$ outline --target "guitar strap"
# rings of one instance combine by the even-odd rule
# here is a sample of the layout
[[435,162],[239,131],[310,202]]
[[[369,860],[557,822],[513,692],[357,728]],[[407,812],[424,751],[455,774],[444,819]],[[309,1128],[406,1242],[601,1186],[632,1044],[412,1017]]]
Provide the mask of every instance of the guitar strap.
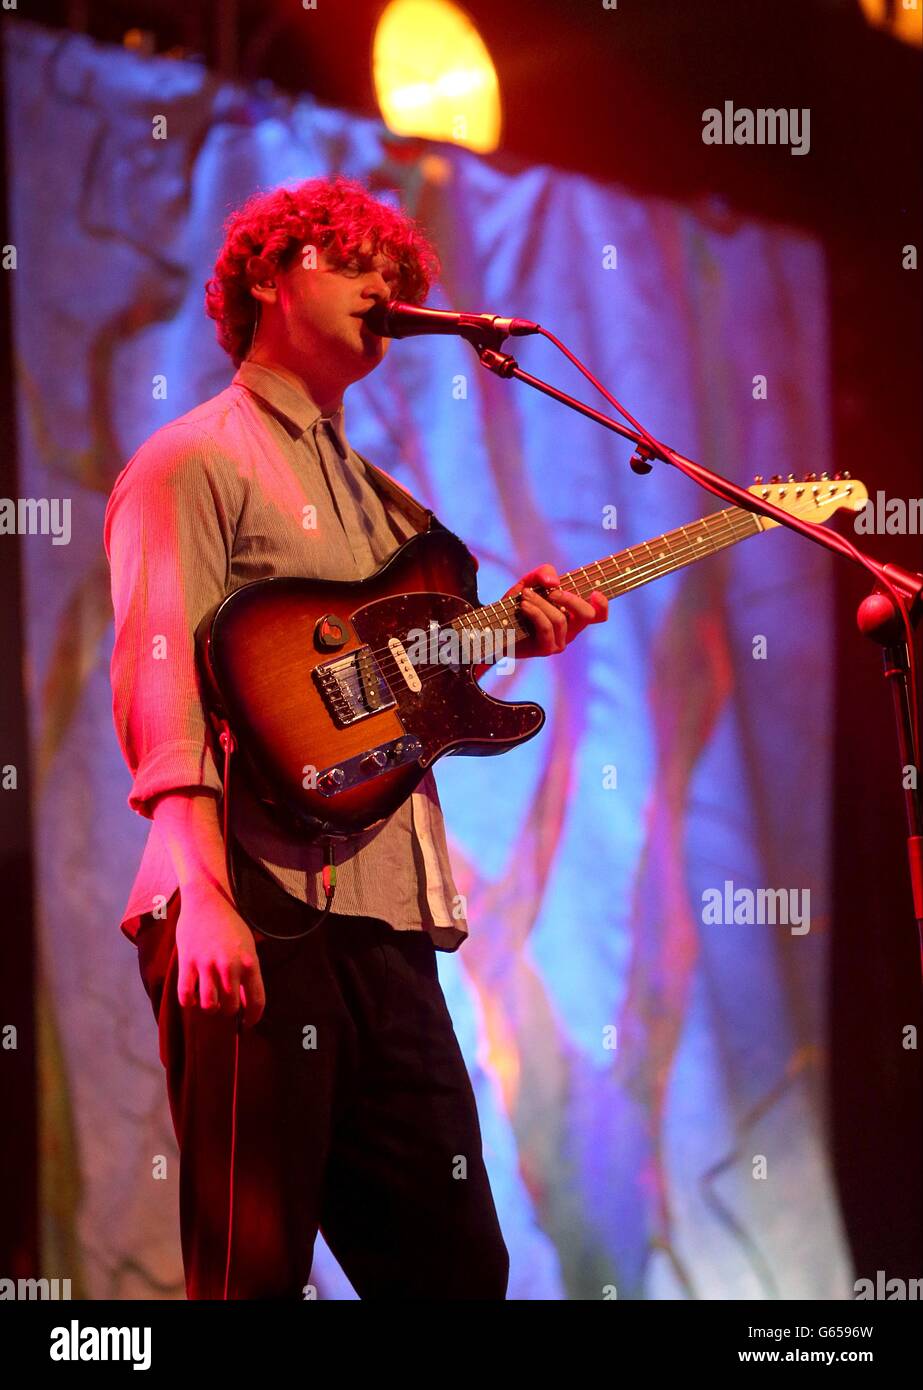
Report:
[[468,562],[462,577],[464,586],[462,591],[468,602],[477,607],[480,601],[477,590],[477,579],[478,561],[463,540],[443,524],[432,510],[425,507],[414,499],[405,489],[358,452],[358,457],[367,469],[374,486],[393,501],[409,520],[418,532],[442,532],[453,537],[467,554]]
[[410,521],[418,533],[441,527],[433,512],[414,499],[405,489],[362,455],[353,450],[364,465],[377,489],[391,499]]

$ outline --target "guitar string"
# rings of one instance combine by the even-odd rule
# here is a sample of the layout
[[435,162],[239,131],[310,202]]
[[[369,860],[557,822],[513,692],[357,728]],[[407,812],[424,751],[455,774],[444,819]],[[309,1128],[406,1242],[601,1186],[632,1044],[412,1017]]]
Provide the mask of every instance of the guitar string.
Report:
[[[560,588],[581,573],[586,580],[588,570],[597,569],[603,577],[602,581],[581,589],[578,582],[571,590],[582,597],[594,591],[610,589],[610,596],[619,596],[651,581],[763,530],[754,515],[741,508],[729,508],[678,528],[657,538],[574,570],[560,577]],[[444,631],[483,633],[491,630],[484,615],[505,611],[510,604],[513,611],[512,631],[518,631],[515,616],[519,608],[513,595],[460,616],[436,630],[436,643]],[[387,661],[393,666],[389,676],[404,679],[400,661],[390,647],[367,650],[367,656],[374,659],[383,679],[388,683]],[[355,663],[345,677],[337,678],[339,687],[346,688],[351,696],[365,700]],[[666,542],[669,550],[641,564],[625,566],[618,562]],[[451,669],[454,663],[436,663],[434,670],[417,672],[421,685]],[[694,542],[689,542],[689,532],[698,532]],[[707,549],[700,549],[703,542],[709,542]],[[826,502],[834,497],[832,488]],[[682,535],[684,544],[677,544]]]
[[[697,541],[680,546],[673,541],[669,555],[660,555],[642,564],[625,567],[615,564],[616,556],[607,557],[561,576],[562,584],[572,577],[596,568],[603,574],[605,565],[610,570],[601,583],[590,583],[586,589],[574,588],[580,596],[615,585],[619,594],[641,586],[663,574],[676,570],[696,558],[701,558],[760,531],[751,515],[739,509],[730,509],[705,519],[712,528]],[[472,621],[478,615],[504,608],[511,603],[515,612],[519,608],[510,597],[461,615],[446,626],[437,629],[437,634],[455,629],[455,623],[460,623],[462,632],[482,632],[491,630],[481,620],[475,628]],[[391,673],[403,677],[400,661],[389,646],[367,651],[367,656],[375,659],[381,675],[387,680],[385,663],[390,661],[394,669]],[[341,689],[346,681],[350,682],[346,687],[351,695],[365,699],[359,674],[354,664],[346,676],[336,678]],[[687,531],[693,525],[699,526],[703,523],[693,523],[661,538],[618,553],[623,559]],[[440,668],[420,674],[421,684],[444,673],[451,665],[436,663]],[[701,542],[707,539],[719,542],[706,550],[701,549]],[[716,532],[714,520],[721,520],[723,530]]]
[[[596,569],[603,577],[602,581],[581,589],[578,583],[570,588],[582,597],[596,590],[610,590],[609,596],[618,596],[748,537],[763,532],[754,515],[741,508],[730,508],[709,515],[657,538],[561,575],[559,588],[581,573],[587,579],[589,570]],[[527,636],[516,624],[517,603],[513,595],[460,615],[445,626],[436,629],[436,641],[446,631],[481,633],[491,630],[484,623],[484,614],[504,612],[509,604],[513,610],[512,630]],[[367,651],[367,656],[374,659],[389,694],[394,696],[387,679],[404,678],[401,663],[389,646]],[[366,695],[354,663],[344,677],[337,677],[338,690],[346,690],[348,694],[331,694],[351,713],[348,696],[365,701]],[[669,550],[643,563],[627,565],[617,563],[666,542]],[[420,673],[415,666],[421,685],[453,668],[453,663],[436,663],[436,669]],[[689,542],[689,532],[697,532],[695,541]],[[831,489],[825,502],[831,501],[835,491]],[[385,664],[390,661],[393,668],[389,673]],[[703,542],[710,542],[705,550],[700,548]],[[682,535],[684,544],[677,544]]]
[[[715,552],[719,547],[706,551],[696,546],[687,548],[682,559],[676,559],[680,552],[676,551],[670,564],[660,564],[658,560],[610,575],[601,583],[591,584],[585,590],[575,586],[572,590],[582,596],[596,590],[603,591],[621,579],[625,582],[617,585],[618,594],[640,587],[663,574],[671,572],[696,559]],[[427,646],[435,641],[437,648],[442,633],[448,631],[475,634],[481,634],[492,631],[483,620],[484,613],[491,609],[497,610],[498,605],[489,605],[466,614],[427,635]],[[367,651],[367,656],[375,660],[381,676],[387,681],[396,677],[404,679],[401,661],[389,646]],[[351,695],[364,699],[360,675],[354,662],[350,669],[336,678],[339,686],[348,690]],[[436,666],[435,670],[426,670],[412,662],[421,684],[442,674],[454,664],[437,662],[424,662],[422,666]],[[737,535],[721,538],[725,546],[756,532],[748,530]],[[529,635],[520,629],[514,618],[513,623],[500,630],[517,632],[524,637]],[[573,574],[596,567],[596,561]],[[476,626],[472,621],[478,613],[482,615]],[[475,660],[473,664],[494,664]],[[514,613],[518,611],[518,605],[514,605]],[[562,576],[563,582],[570,576]],[[504,604],[513,602],[509,599]]]
[[[685,564],[753,534],[757,534],[759,530],[749,527],[736,533],[728,533],[720,537],[721,544],[704,552],[697,544],[675,549],[668,563],[661,563],[664,557],[658,557],[644,565],[618,569],[599,584],[592,584],[587,588],[574,590],[582,595],[616,584],[619,594],[641,586],[663,574],[671,572]],[[368,652],[369,656],[375,659],[379,672],[391,694],[389,681],[397,678],[404,679],[400,661],[388,647]],[[362,688],[360,675],[354,663],[352,668],[342,676],[337,678],[339,689],[348,692],[339,697],[348,708],[348,696],[365,701],[365,692]],[[514,602],[511,598],[464,615],[436,631],[437,648],[440,633],[455,629],[454,622],[461,623],[461,632],[481,632],[491,630],[483,625],[483,618],[477,627],[467,625],[475,615]],[[421,671],[419,667],[414,667],[421,685],[443,674],[452,667],[452,663],[430,663],[435,669]],[[576,575],[608,562],[594,562],[571,574]],[[564,575],[562,581],[569,579],[571,575]],[[477,662],[473,664],[492,664]]]
[[[667,558],[661,554],[640,564],[624,567],[614,564],[619,557],[623,559],[643,549],[668,540],[689,528],[677,528],[677,532],[667,534],[656,541],[641,543],[640,545],[562,575],[559,587],[567,581],[592,569],[598,569],[604,576],[601,583],[590,583],[587,588],[572,587],[582,597],[597,589],[602,590],[623,578],[628,581],[618,592],[625,592],[681,567],[696,557],[702,558],[757,532],[749,514],[741,511],[738,517],[724,513],[713,514],[723,520],[722,533],[712,533],[701,538],[719,542],[708,549],[701,549],[699,541],[680,545],[674,540],[669,541],[672,547]],[[482,618],[478,628],[471,626],[467,630],[488,630],[488,625],[483,624],[483,614],[506,609],[510,604],[514,613],[519,609],[514,597],[510,596],[460,615],[437,631],[451,630],[455,623],[469,623],[480,614]],[[368,655],[377,658],[390,656],[396,661],[390,646],[368,650]],[[609,573],[604,573],[604,566],[609,566]]]
[[[754,514],[735,508],[703,518],[704,523],[722,522],[720,533],[714,526],[704,527],[702,522],[691,523],[659,538],[561,575],[558,587],[567,587],[569,581],[594,569],[604,576],[602,582],[591,582],[581,589],[579,581],[569,587],[582,598],[595,590],[609,591],[609,596],[617,597],[697,560],[763,531]],[[515,598],[510,597],[460,615],[439,632],[451,629],[471,632],[490,631],[484,616],[512,605],[514,614],[519,610]],[[642,549],[649,550],[668,541],[669,550],[641,563],[627,566],[615,562],[635,555]],[[704,532],[691,544],[686,533],[701,526]],[[388,657],[390,648],[374,650],[370,655]],[[684,545],[676,542],[681,533],[684,537]]]

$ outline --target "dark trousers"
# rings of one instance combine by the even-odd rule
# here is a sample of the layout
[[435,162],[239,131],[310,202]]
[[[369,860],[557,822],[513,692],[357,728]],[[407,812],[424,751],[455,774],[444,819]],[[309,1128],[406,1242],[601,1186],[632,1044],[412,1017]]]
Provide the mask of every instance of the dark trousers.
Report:
[[[180,1219],[187,1298],[224,1298],[229,1217],[234,1216],[227,1297],[237,1299],[301,1299],[312,1296],[309,1280],[318,1228],[361,1299],[505,1299],[509,1263],[486,1172],[474,1095],[439,982],[433,943],[426,932],[394,930],[376,919],[334,915],[302,941],[257,940],[257,948],[268,1002],[256,1027],[238,1031],[236,1019],[178,1005],[177,892],[162,920],[146,917],[137,937],[140,973],[154,1010],[180,1157]],[[260,888],[260,907],[245,897],[251,918],[271,930],[297,905],[273,886]],[[232,1124],[237,1126],[231,1202]]]

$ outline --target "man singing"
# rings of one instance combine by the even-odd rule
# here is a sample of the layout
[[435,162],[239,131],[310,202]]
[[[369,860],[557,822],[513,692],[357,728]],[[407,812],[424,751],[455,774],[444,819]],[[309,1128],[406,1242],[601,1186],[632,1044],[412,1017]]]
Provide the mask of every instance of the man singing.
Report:
[[[336,177],[257,194],[230,217],[205,305],[237,370],[229,388],[152,434],[116,480],[104,521],[116,623],[111,675],[115,727],[132,776],[129,805],[153,824],[121,927],[138,948],[140,972],[155,1013],[180,1157],[180,1217],[188,1298],[303,1299],[319,1228],[361,1299],[505,1299],[509,1264],[484,1164],[474,1095],[438,980],[435,951],[456,951],[468,931],[452,874],[433,773],[387,820],[339,847],[334,911],[305,935],[324,900],[322,848],[275,823],[239,776],[233,794],[237,902],[227,878],[221,824],[222,783],[197,679],[194,636],[198,624],[231,590],[272,575],[351,580],[367,577],[404,541],[427,526],[433,514],[351,448],[344,429],[343,393],[379,365],[390,345],[363,321],[370,307],[393,298],[422,303],[438,267],[435,251],[408,215],[374,199],[359,183]],[[553,567],[543,564],[513,586],[532,634],[516,656],[557,653],[588,624],[606,620],[607,599],[561,591]]]

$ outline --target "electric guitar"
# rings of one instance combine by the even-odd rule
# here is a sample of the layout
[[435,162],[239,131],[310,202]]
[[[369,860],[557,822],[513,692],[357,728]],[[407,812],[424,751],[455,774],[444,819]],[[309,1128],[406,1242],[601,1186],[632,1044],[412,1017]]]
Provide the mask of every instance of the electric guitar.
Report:
[[[538,704],[503,702],[481,689],[475,668],[515,652],[515,642],[531,633],[515,596],[481,607],[471,553],[449,530],[431,528],[406,540],[369,579],[348,581],[274,577],[245,584],[228,595],[200,625],[196,635],[203,694],[214,731],[229,728],[243,756],[251,788],[271,811],[310,837],[341,838],[366,829],[395,812],[438,758],[448,754],[498,755],[537,735],[546,717]],[[594,588],[613,598],[779,524],[733,506],[561,576],[559,586],[585,596]],[[847,474],[830,479],[809,474],[803,479],[758,481],[748,490],[798,517],[823,522],[840,508],[859,511],[868,498],[865,486]]]

